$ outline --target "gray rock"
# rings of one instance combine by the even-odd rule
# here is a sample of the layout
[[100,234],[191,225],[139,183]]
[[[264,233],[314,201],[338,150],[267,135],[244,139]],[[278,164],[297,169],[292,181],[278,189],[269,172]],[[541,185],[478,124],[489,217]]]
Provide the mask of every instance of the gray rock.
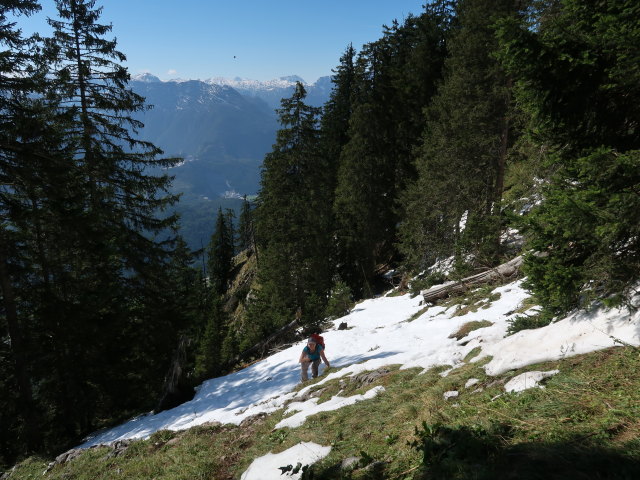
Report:
[[374,382],[380,378],[385,376],[389,374],[391,370],[385,367],[379,369],[371,372],[367,372],[350,377],[350,381],[353,383],[357,383],[360,385],[366,385],[370,384]]
[[361,460],[361,457],[357,457],[351,456],[353,457],[348,457],[344,459],[341,463],[341,467],[340,465],[341,470],[353,470],[357,468],[358,467]]

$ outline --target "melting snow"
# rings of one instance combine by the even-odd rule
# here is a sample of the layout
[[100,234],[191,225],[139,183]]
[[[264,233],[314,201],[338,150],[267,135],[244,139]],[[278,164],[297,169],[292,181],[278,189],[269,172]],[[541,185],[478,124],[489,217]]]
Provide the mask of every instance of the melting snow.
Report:
[[541,388],[545,388],[538,383],[546,378],[550,377],[559,373],[558,369],[544,372],[540,371],[536,371],[526,372],[515,377],[505,384],[504,388],[506,392],[520,392],[530,388],[538,387]]
[[254,460],[248,469],[241,475],[241,480],[275,480],[283,478],[298,480],[302,474],[302,468],[295,474],[288,474],[283,477],[286,472],[280,470],[280,467],[286,467],[290,465],[294,469],[299,462],[303,466],[312,464],[322,459],[330,453],[331,447],[325,447],[309,442],[303,442],[278,454],[274,454],[270,453]]
[[[427,309],[415,320],[409,321],[413,315],[424,309],[420,297],[389,296],[363,301],[347,316],[336,320],[331,328],[323,333],[327,346],[326,353],[333,368],[314,385],[391,365],[399,365],[404,369],[416,367],[423,369],[445,365],[452,369],[460,365],[467,354],[477,346],[483,350],[474,360],[491,355],[492,359],[484,368],[490,376],[531,364],[597,350],[624,343],[640,346],[640,310],[632,312],[624,308],[575,313],[563,320],[540,329],[523,331],[505,338],[508,322],[529,295],[522,287],[520,280],[493,290],[501,296],[486,308],[460,316],[453,316],[456,307],[433,306]],[[301,372],[297,361],[304,343],[300,342],[238,372],[203,382],[192,400],[168,411],[141,416],[114,428],[94,434],[81,447],[128,438],[145,438],[160,429],[181,430],[212,421],[237,424],[247,417],[263,412],[270,413],[283,408],[290,402],[288,411],[297,413],[283,420],[279,426],[293,428],[303,424],[307,417],[322,410],[334,409],[384,393],[381,388],[374,388],[364,395],[344,398],[336,397],[322,404],[301,399],[312,386],[306,386],[297,393],[292,391],[298,384]],[[468,321],[490,320],[494,325],[473,331],[460,341],[448,337]],[[348,330],[336,329],[341,322],[347,322]]]

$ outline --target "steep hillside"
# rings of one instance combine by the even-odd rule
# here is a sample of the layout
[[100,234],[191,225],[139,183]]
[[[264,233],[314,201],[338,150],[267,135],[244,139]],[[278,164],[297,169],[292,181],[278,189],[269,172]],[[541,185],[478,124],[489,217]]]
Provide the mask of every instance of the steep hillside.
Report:
[[256,192],[259,176],[259,167],[263,157],[273,143],[277,126],[276,118],[272,110],[261,100],[243,95],[228,86],[213,85],[198,81],[174,82],[151,82],[133,81],[130,86],[154,107],[139,118],[146,125],[140,132],[141,137],[154,143],[164,150],[167,155],[183,156],[186,162],[172,170],[179,185],[188,184],[186,191],[206,196],[219,196],[234,187],[239,192],[252,194]]
[[395,292],[358,304],[349,315],[336,321],[324,334],[332,368],[308,384],[298,385],[297,357],[303,344],[296,344],[237,373],[205,382],[192,402],[154,416],[143,416],[91,438],[84,446],[111,442],[105,446],[70,452],[49,470],[45,459],[32,458],[18,466],[7,478],[44,478],[76,478],[181,479],[360,478],[445,479],[460,478],[636,478],[640,471],[640,408],[637,401],[640,382],[634,373],[640,365],[640,312],[623,309],[577,312],[542,329],[523,331],[504,337],[517,317],[535,314],[535,306],[518,281],[496,288],[481,288],[437,305],[421,305],[421,298]]
[[[290,96],[297,77],[287,77],[270,82],[212,79],[205,82],[196,80],[163,82],[149,73],[134,77],[130,85],[135,92],[143,96],[153,108],[137,115],[145,126],[140,131],[140,138],[150,141],[162,149],[166,155],[183,157],[185,161],[168,172],[175,177],[172,190],[182,196],[176,210],[182,215],[181,232],[190,247],[195,250],[208,243],[218,208],[239,210],[241,203],[239,199],[244,195],[255,195],[259,188],[260,170],[264,156],[272,147],[279,127],[275,111],[283,97]],[[331,89],[330,77],[323,77],[309,87],[309,103],[320,106],[327,100]]]

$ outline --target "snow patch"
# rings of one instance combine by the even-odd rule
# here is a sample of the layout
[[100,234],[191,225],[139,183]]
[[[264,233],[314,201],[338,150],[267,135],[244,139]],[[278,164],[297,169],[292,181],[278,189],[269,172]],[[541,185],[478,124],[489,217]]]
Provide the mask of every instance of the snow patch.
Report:
[[479,383],[480,380],[476,378],[470,378],[465,384],[465,388],[467,389]]
[[302,474],[302,468],[297,473],[284,475],[286,473],[279,469],[290,465],[294,467],[299,463],[303,466],[315,463],[328,455],[331,450],[330,446],[326,447],[310,442],[302,442],[278,454],[269,453],[254,460],[246,471],[240,476],[241,480],[276,480],[284,478],[296,480],[300,478]]
[[626,307],[607,309],[601,307],[593,310],[575,312],[564,319],[543,328],[520,331],[513,335],[484,346],[481,355],[473,359],[474,362],[490,356],[494,357],[484,367],[487,374],[494,376],[515,369],[536,363],[556,360],[624,344],[640,346],[640,310],[631,313]]
[[448,392],[444,392],[443,396],[444,400],[448,400],[452,398],[456,398],[459,396],[459,392],[457,391],[446,391]]
[[542,380],[555,375],[560,372],[557,369],[544,372],[540,371],[536,371],[526,372],[515,377],[505,384],[504,388],[506,392],[520,392],[534,387],[545,388],[539,384]]
[[294,402],[290,404],[284,414],[295,412],[295,414],[283,420],[276,424],[275,428],[285,428],[283,427],[295,428],[303,425],[307,418],[314,414],[322,412],[336,410],[345,406],[351,405],[361,401],[373,398],[385,390],[383,386],[377,386],[360,395],[356,395],[349,397],[344,397],[336,396],[325,402],[318,404],[318,398],[313,398],[304,402]]

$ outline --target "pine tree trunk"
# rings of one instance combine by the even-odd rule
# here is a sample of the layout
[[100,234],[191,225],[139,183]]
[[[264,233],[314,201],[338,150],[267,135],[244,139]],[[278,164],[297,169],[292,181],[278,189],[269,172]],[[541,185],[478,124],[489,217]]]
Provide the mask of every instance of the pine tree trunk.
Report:
[[76,58],[78,89],[80,97],[80,101],[81,113],[80,113],[83,132],[82,135],[82,145],[84,149],[84,154],[88,176],[88,181],[90,192],[90,198],[93,209],[98,206],[98,199],[96,195],[97,183],[96,168],[91,141],[91,132],[92,128],[89,119],[86,79],[83,71],[82,58],[82,54],[80,44],[80,32],[74,22],[74,42]]
[[505,113],[503,121],[503,127],[501,135],[501,142],[498,160],[497,171],[494,195],[495,205],[498,206],[502,199],[502,195],[504,188],[504,181],[509,138],[510,120],[509,116],[511,99],[512,81],[511,77],[507,78],[506,86]]

